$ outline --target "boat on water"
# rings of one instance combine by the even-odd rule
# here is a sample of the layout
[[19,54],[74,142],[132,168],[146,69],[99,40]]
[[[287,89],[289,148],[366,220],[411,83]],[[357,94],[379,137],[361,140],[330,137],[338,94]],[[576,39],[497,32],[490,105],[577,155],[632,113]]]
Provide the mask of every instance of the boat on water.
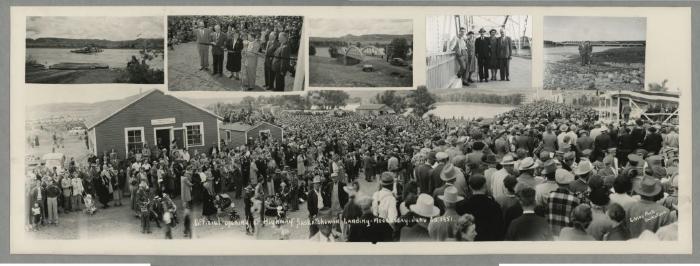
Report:
[[76,53],[87,54],[91,54],[103,52],[103,49],[93,46],[88,46],[90,47],[85,47],[81,49],[73,50],[72,50],[69,52]]

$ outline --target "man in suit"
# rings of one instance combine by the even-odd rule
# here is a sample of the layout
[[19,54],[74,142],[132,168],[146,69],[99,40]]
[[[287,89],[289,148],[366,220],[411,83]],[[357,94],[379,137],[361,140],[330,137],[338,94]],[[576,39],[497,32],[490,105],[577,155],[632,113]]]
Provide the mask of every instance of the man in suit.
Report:
[[418,187],[418,193],[432,193],[431,188],[432,188],[431,169],[432,171],[430,160],[429,162],[427,156],[423,155],[424,154],[419,154],[416,161],[418,165],[415,169],[415,174],[416,180]]
[[326,209],[330,204],[326,200],[326,193],[322,190],[321,177],[317,175],[314,178],[312,182],[313,188],[308,194],[307,208],[309,213],[310,227],[310,237],[317,233],[319,227],[315,224],[313,222],[319,214],[319,210]]
[[479,31],[480,36],[476,39],[475,44],[477,61],[478,65],[478,74],[480,82],[488,82],[489,76],[488,70],[489,68],[488,62],[489,62],[491,56],[490,51],[490,43],[488,37],[484,36],[486,32],[482,27]]
[[332,173],[330,182],[325,185],[325,193],[327,196],[327,201],[331,210],[332,215],[335,217],[341,213],[348,200],[348,194],[342,189],[345,185],[345,183],[338,180],[338,173]]
[[500,80],[502,81],[504,80],[509,81],[509,65],[512,55],[512,41],[510,37],[506,36],[504,28],[500,28],[500,37],[498,38],[497,55],[499,64]]
[[211,51],[213,60],[213,75],[219,74],[218,75],[223,77],[223,68],[224,50],[224,46],[227,38],[225,34],[221,33],[221,27],[217,24],[214,28],[215,31],[211,34],[210,40],[212,47]]
[[285,77],[287,72],[292,70],[290,63],[290,49],[288,43],[288,37],[286,32],[280,32],[279,35],[279,45],[274,54],[274,57],[272,63],[272,71],[275,75],[274,84],[274,91],[285,91]]
[[209,53],[210,37],[211,33],[209,29],[205,27],[204,22],[199,20],[198,24],[198,28],[194,31],[193,35],[196,36],[197,47],[200,60],[200,70],[208,70],[208,64],[209,66],[208,59]]
[[438,152],[436,155],[436,159],[438,164],[432,169],[431,174],[432,187],[429,189],[431,190],[424,192],[431,196],[433,191],[437,188],[443,186],[444,182],[441,177],[441,174],[444,167],[448,161],[449,160],[449,156],[447,153],[443,152]]
[[273,89],[274,87],[275,72],[272,69],[272,61],[273,63],[275,53],[280,44],[276,41],[277,37],[276,32],[272,31],[269,35],[269,38],[266,44],[265,53],[264,69],[265,83],[265,87],[268,89]]

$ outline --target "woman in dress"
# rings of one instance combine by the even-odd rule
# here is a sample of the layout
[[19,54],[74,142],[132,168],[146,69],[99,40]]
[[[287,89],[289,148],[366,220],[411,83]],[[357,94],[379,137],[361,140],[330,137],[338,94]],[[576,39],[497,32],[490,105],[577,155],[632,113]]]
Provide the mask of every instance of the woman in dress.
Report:
[[229,33],[230,35],[226,43],[227,54],[227,58],[226,69],[232,73],[228,77],[237,79],[235,80],[240,80],[241,62],[242,53],[243,47],[243,41],[241,38],[240,33],[233,28],[233,26],[229,26]]
[[490,36],[489,39],[491,54],[491,56],[489,60],[489,69],[491,73],[491,79],[492,81],[496,81],[496,74],[499,68],[498,59],[496,55],[497,53],[497,46],[498,40],[496,36],[496,30],[492,28],[489,32]]
[[260,43],[255,33],[251,31],[248,35],[248,41],[247,46],[245,50],[246,62],[246,80],[244,81],[244,85],[247,90],[253,90],[255,87],[256,76],[258,60],[259,55],[258,52],[260,48]]

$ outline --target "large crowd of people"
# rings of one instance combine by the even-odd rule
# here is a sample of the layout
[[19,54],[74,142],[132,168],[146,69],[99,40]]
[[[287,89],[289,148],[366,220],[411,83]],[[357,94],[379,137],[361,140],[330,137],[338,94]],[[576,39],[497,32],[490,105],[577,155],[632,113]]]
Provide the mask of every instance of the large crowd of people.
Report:
[[[173,144],[148,146],[123,158],[111,152],[91,157],[83,168],[70,161],[64,170],[39,167],[32,173],[28,195],[33,208],[28,211],[31,218],[37,217],[37,225],[56,222],[57,211],[82,210],[88,196],[105,207],[129,203],[135,216],[141,217],[143,233],[150,233],[150,224],[164,222],[167,229],[183,220],[186,236],[191,236],[192,207],[202,205],[201,217],[212,220],[222,216],[237,219],[230,201],[242,198],[246,232],[256,236],[261,226],[270,225],[279,228],[281,240],[289,237],[288,212],[303,212],[310,220],[308,239],[321,242],[442,241],[591,240],[676,239],[678,209],[678,126],[636,120],[625,123],[603,123],[592,109],[542,101],[522,106],[491,119],[480,119],[451,123],[440,119],[398,115],[295,113],[279,112],[274,115],[274,123],[286,130],[282,140],[267,135],[248,140],[246,145],[233,147],[215,145],[192,153]],[[231,114],[240,121],[247,115],[268,119],[270,115],[249,113]],[[130,196],[122,200],[122,191]],[[169,229],[165,236],[173,237]]]

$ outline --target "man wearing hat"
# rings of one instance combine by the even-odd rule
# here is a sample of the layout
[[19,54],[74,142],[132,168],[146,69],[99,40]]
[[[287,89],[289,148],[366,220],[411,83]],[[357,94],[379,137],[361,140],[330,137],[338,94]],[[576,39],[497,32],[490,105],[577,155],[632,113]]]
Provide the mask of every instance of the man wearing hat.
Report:
[[575,143],[577,147],[577,149],[582,151],[588,149],[593,150],[594,147],[593,142],[594,144],[594,139],[590,137],[589,132],[585,130],[580,130],[579,132],[579,136],[576,141]]
[[467,200],[459,202],[456,207],[456,211],[460,216],[467,213],[471,214],[475,217],[475,221],[477,234],[475,241],[499,241],[503,240],[505,229],[503,213],[499,204],[491,196],[487,195],[485,187],[486,181],[485,177],[477,174],[472,176],[469,180],[469,185],[474,194]]
[[328,206],[331,210],[331,214],[335,217],[341,214],[344,207],[348,200],[348,195],[342,187],[345,187],[345,183],[338,180],[338,173],[332,173],[330,182],[325,185],[325,189],[327,196],[329,199],[329,206]]
[[433,187],[432,183],[431,172],[432,170],[431,163],[428,159],[427,155],[423,153],[418,153],[416,161],[417,166],[414,170],[419,193],[432,193],[432,190],[429,190]]
[[486,30],[482,28],[479,31],[479,37],[475,41],[475,47],[478,66],[478,76],[480,82],[488,82],[489,78],[489,73],[488,71],[489,67],[489,63],[491,56],[491,50],[489,38],[485,37]]
[[576,178],[569,186],[569,190],[575,194],[584,195],[589,191],[589,187],[588,183],[589,179],[594,173],[593,166],[591,162],[586,160],[587,161],[581,161],[573,171]]
[[379,242],[387,242],[393,240],[393,228],[383,219],[374,215],[372,211],[372,198],[365,196],[361,196],[355,199],[356,203],[347,203],[357,205],[361,211],[361,214],[356,221],[349,220],[350,222],[347,234],[347,242],[370,242],[374,243]]
[[555,173],[555,180],[559,187],[554,191],[550,193],[547,202],[547,212],[545,216],[551,228],[554,235],[559,235],[560,230],[564,227],[572,227],[572,222],[570,216],[571,211],[580,203],[579,199],[569,190],[569,184],[574,181],[574,175],[563,169],[557,169]]
[[669,209],[656,202],[656,200],[662,191],[662,186],[659,180],[651,177],[645,177],[638,186],[634,187],[634,192],[640,196],[642,200],[630,204],[626,217],[631,238],[637,238],[643,231],[648,230],[655,233],[659,228],[672,223],[676,220],[670,214]]
[[659,152],[663,146],[663,137],[657,132],[657,128],[652,126],[647,129],[647,133],[645,138],[644,139],[642,144],[642,148],[646,150],[651,154],[659,154]]
[[436,188],[442,186],[444,182],[441,178],[441,174],[443,169],[445,165],[448,161],[449,157],[448,153],[444,152],[439,152],[437,153],[436,154],[436,164],[431,171],[431,175],[432,185],[433,185],[430,189],[431,192],[425,192],[430,195],[435,189]]
[[460,216],[455,209],[456,204],[465,199],[458,194],[458,190],[453,185],[444,189],[442,194],[437,196],[437,197],[444,207],[444,215],[432,219],[428,226],[428,231],[431,239],[438,241],[444,241],[455,238],[456,224]]
[[543,178],[535,176],[535,170],[538,166],[535,161],[532,157],[526,157],[519,162],[518,169],[520,174],[517,178],[517,184],[515,187],[514,191],[516,194],[521,190],[527,187],[533,188],[545,181]]
[[415,204],[409,206],[409,208],[414,217],[414,218],[409,221],[407,225],[400,230],[400,242],[416,242],[431,241],[431,239],[428,228],[431,218],[438,216],[441,211],[435,206],[433,197],[427,194],[420,194],[417,199]]
[[512,155],[509,154],[504,156],[500,163],[504,167],[494,173],[492,177],[490,186],[491,190],[491,195],[495,198],[506,197],[506,189],[502,181],[509,175],[517,175],[514,167],[515,161]]
[[384,172],[381,176],[380,183],[381,189],[375,192],[372,197],[373,199],[372,206],[373,214],[386,220],[392,227],[398,216],[397,203],[396,199],[392,191],[394,186],[395,178],[393,173],[389,172]]
[[445,208],[442,201],[440,201],[439,196],[443,194],[445,189],[451,187],[455,187],[460,195],[462,196],[466,195],[466,190],[463,191],[456,187],[455,183],[458,178],[463,180],[462,182],[466,183],[466,180],[464,180],[464,176],[460,169],[449,163],[445,165],[441,174],[441,180],[445,183],[440,187],[436,188],[431,195],[432,195],[434,199],[438,199],[435,201],[436,205],[440,210],[443,215]]
[[[330,206],[326,200],[326,193],[322,188],[322,184],[321,176],[315,175],[312,181],[313,189],[308,192],[308,196],[307,207],[309,214],[309,219],[313,222],[321,209],[323,209]],[[313,223],[310,226],[310,235],[314,235],[318,229]]]
[[545,180],[544,182],[535,186],[535,193],[536,191],[535,199],[537,206],[546,206],[547,202],[550,192],[555,191],[558,187],[555,178],[555,173],[557,169],[556,163],[553,159],[549,159],[543,163],[543,169],[541,173],[544,176]]

